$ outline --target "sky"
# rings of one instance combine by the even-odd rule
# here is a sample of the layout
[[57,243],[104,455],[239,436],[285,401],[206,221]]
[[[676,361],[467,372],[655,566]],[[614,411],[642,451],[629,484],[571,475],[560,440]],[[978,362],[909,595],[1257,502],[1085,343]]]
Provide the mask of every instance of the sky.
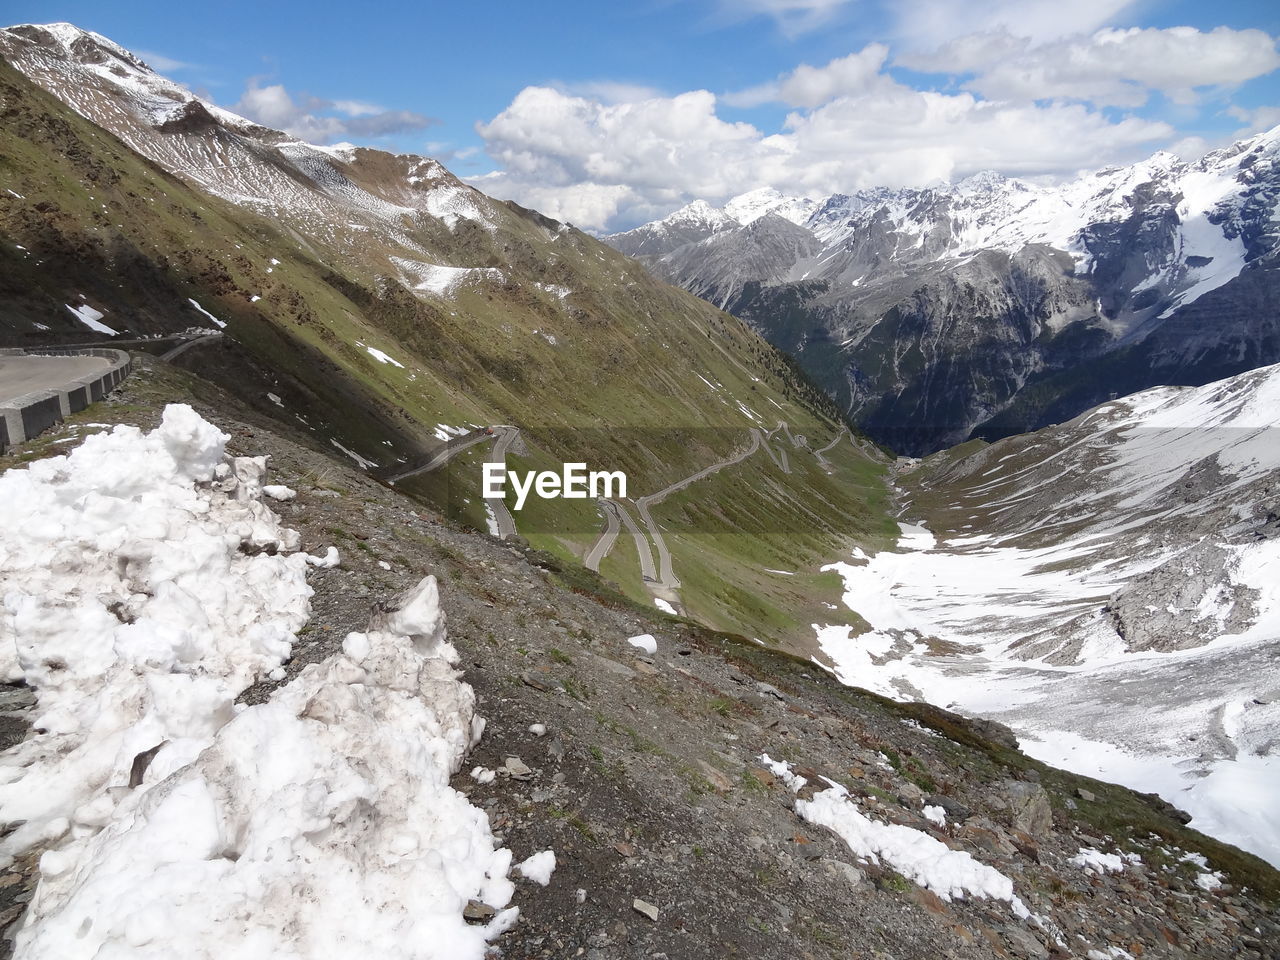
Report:
[[110,37],[195,92],[252,119],[317,143],[350,142],[433,156],[483,190],[597,232],[626,228],[663,215],[696,198],[718,203],[761,186],[815,198],[875,186],[921,186],[988,170],[1050,180],[1168,150],[1188,158],[1280,123],[1280,4],[1263,0],[1070,0],[682,0],[499,2],[266,3],[229,0],[214,4],[6,0],[4,18],[14,23],[68,21]]

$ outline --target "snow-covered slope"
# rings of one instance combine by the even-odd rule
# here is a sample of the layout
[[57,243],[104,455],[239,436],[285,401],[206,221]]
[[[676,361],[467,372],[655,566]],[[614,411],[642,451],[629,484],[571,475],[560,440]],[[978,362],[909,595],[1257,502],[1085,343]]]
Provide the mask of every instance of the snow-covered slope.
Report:
[[[751,322],[775,344],[794,354],[877,438],[907,453],[924,453],[962,440],[984,423],[983,435],[1005,435],[1073,415],[1110,395],[1102,381],[1082,384],[1066,375],[1099,357],[1136,349],[1141,358],[1113,374],[1122,393],[1161,383],[1198,383],[1280,359],[1275,306],[1265,308],[1261,324],[1244,302],[1272,298],[1280,227],[1280,133],[1280,127],[1188,163],[1164,152],[1131,166],[1100,170],[1057,185],[1043,185],[986,172],[952,184],[906,189],[877,188],[823,199],[802,219],[793,215],[809,203],[760,190],[731,201],[722,212],[748,226],[689,237],[683,245],[636,250],[660,274]],[[812,235],[816,247],[778,241],[757,226],[767,211],[791,220]],[[1217,325],[1183,322],[1193,308],[1225,316]],[[646,234],[652,224],[623,236]],[[1161,331],[1179,331],[1166,343]]]
[[1275,480],[1280,474],[1280,366],[1269,366],[1200,388],[1159,388],[1099,407],[1064,425],[1006,440],[960,458],[947,453],[905,468],[900,477],[907,501],[904,515],[925,525],[906,527],[901,549],[839,563],[848,605],[872,626],[857,637],[847,626],[819,626],[819,638],[843,680],[900,697],[917,697],[1000,719],[1022,733],[1026,751],[1047,761],[1160,794],[1196,817],[1192,825],[1280,863],[1280,814],[1269,800],[1280,788],[1280,761],[1273,735],[1280,721],[1280,663],[1280,524]]
[[689,244],[705,240],[723,232],[739,228],[741,223],[723,211],[701,200],[696,200],[660,220],[608,238],[610,244],[628,256],[645,257],[661,256]]
[[772,187],[764,187],[734,197],[724,203],[723,212],[741,224],[746,225],[770,213],[798,225],[805,225],[817,206],[817,202],[809,198],[787,197]]

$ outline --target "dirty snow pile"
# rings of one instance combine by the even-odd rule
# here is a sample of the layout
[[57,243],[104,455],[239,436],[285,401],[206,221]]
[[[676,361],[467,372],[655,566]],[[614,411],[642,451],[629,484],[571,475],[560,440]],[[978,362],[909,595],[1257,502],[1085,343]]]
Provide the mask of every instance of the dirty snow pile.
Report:
[[[3,843],[6,858],[46,841],[37,889],[16,942],[18,957],[66,960],[104,956],[325,958],[359,952],[378,957],[481,958],[489,940],[515,923],[510,851],[497,848],[485,815],[448,784],[483,729],[470,687],[460,681],[433,577],[374,614],[368,632],[348,634],[341,652],[308,667],[264,703],[247,707],[234,701],[247,686],[266,675],[279,679],[295,633],[308,616],[307,556],[260,499],[266,458],[224,458],[225,436],[186,406],[174,405],[152,433],[125,426],[89,438],[71,454],[0,475],[0,492],[15,518],[0,534],[0,649],[10,678],[24,678],[38,696],[34,736],[0,758],[0,820],[21,824]],[[468,926],[461,913],[471,898],[498,910],[487,926]]]
[[[902,825],[879,822],[866,816],[851,799],[845,787],[824,777],[828,787],[806,800],[798,797],[795,802],[796,813],[803,820],[829,829],[840,837],[856,857],[875,862],[882,860],[909,880],[930,890],[944,900],[972,896],[1007,901],[1017,916],[1024,918],[1030,915],[1021,900],[1014,895],[1011,879],[993,868],[979,862],[966,852],[954,850],[928,833]],[[764,753],[760,760],[796,794],[807,784],[807,780],[793,772],[787,762],[774,760]]]

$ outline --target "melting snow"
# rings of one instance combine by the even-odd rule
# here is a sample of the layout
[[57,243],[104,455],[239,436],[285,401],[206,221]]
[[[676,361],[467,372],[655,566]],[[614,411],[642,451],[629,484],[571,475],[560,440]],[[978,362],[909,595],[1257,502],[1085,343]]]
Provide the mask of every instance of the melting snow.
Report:
[[74,307],[67,304],[63,305],[83,324],[96,332],[103,333],[114,337],[120,332],[105,324],[100,322],[105,314],[84,303]]
[[226,323],[213,315],[193,299],[187,298],[190,305],[209,319],[220,329],[226,328]]
[[657,650],[657,643],[655,638],[649,634],[644,634],[628,638],[628,643],[632,646],[651,656],[656,654]]
[[[1005,875],[973,858],[969,853],[950,849],[946,844],[925,832],[901,825],[879,822],[864,815],[843,786],[823,777],[829,788],[814,794],[811,800],[797,799],[794,804],[797,814],[806,821],[830,829],[843,840],[855,856],[878,863],[882,860],[910,880],[932,891],[944,900],[973,896],[1006,901],[1021,915],[1026,909],[1014,895],[1012,881]],[[771,760],[766,753],[760,759],[797,793],[808,781],[791,773],[789,763]]]
[[[330,956],[335,944],[373,956],[390,956],[403,944],[430,945],[425,955],[480,960],[495,937],[515,923],[510,851],[498,847],[485,815],[448,783],[483,730],[471,688],[459,679],[434,579],[429,576],[334,653],[252,707],[235,704],[241,691],[264,676],[283,678],[282,664],[308,614],[307,557],[261,499],[266,457],[225,459],[226,436],[183,405],[173,405],[149,435],[129,426],[89,437],[73,452],[0,475],[0,495],[18,510],[0,532],[5,669],[37,692],[40,732],[6,752],[0,768],[0,816],[16,827],[0,845],[9,858],[38,841],[55,841],[40,861],[40,879],[15,947],[30,960],[83,960],[103,956]],[[549,850],[525,861],[522,872],[539,884],[549,881],[555,858]],[[472,926],[462,916],[472,898],[498,910],[488,925]]]
[[336,448],[350,457],[355,461],[360,468],[366,470],[371,467],[375,467],[378,465],[373,461],[365,458],[344,446],[335,439],[330,439],[330,443]]

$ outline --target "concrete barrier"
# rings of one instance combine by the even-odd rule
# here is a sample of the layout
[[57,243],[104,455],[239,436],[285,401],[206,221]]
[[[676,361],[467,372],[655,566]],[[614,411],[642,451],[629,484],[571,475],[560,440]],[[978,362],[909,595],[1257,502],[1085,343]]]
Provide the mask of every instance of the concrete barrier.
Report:
[[0,451],[34,437],[71,414],[85,409],[90,403],[101,400],[121,383],[132,370],[133,360],[124,350],[94,347],[90,348],[0,348],[0,355],[13,356],[29,355],[56,356],[86,355],[105,358],[111,363],[105,371],[73,379],[56,388],[31,393],[8,402],[0,410]]

